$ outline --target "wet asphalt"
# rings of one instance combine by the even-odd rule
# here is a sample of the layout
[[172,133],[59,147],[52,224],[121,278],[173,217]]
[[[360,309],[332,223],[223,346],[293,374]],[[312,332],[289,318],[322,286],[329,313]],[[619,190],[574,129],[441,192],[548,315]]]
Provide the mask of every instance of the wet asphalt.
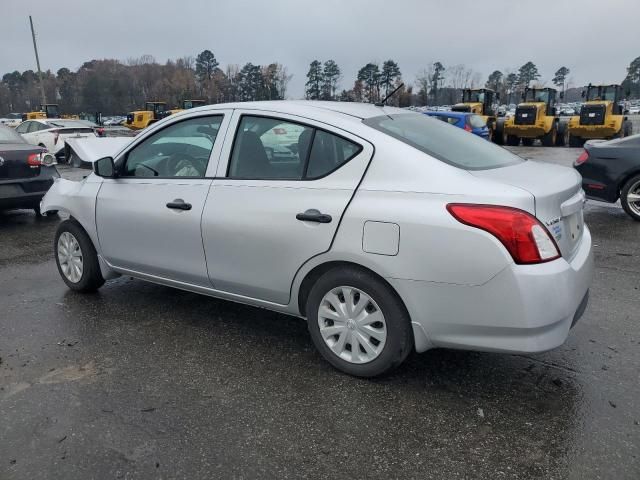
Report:
[[[639,479],[640,471],[640,227],[617,207],[589,202],[584,215],[593,235],[596,270],[588,309],[563,346],[546,354],[510,356],[437,349],[410,357],[404,365],[384,378],[372,380],[353,379],[332,369],[315,351],[302,320],[127,278],[110,281],[97,294],[85,295],[70,292],[58,276],[52,254],[53,236],[59,217],[38,219],[29,211],[0,213],[0,479],[346,478]],[[517,148],[523,156],[568,164],[580,153],[576,149]],[[85,172],[61,168],[63,176],[79,178]]]

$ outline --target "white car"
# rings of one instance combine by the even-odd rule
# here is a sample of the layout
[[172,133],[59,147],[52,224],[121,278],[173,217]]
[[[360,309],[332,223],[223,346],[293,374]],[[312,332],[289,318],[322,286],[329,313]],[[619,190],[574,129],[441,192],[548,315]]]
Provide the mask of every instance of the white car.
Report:
[[64,154],[65,140],[72,138],[95,137],[96,135],[94,128],[98,126],[87,121],[66,119],[35,119],[25,121],[16,127],[16,132],[20,133],[27,142],[34,145],[38,145],[47,149],[51,153],[58,157]]
[[435,346],[501,352],[539,352],[560,346],[586,307],[593,266],[590,229],[583,222],[584,195],[579,174],[571,168],[528,161],[473,134],[422,114],[368,104],[281,101],[213,105],[184,111],[157,122],[124,145],[110,145],[110,138],[92,142],[94,173],[80,182],[57,180],[43,199],[41,211],[64,211],[71,217],[59,225],[54,242],[58,272],[70,289],[82,292],[97,290],[108,279],[124,275],[305,318],[314,343],[325,359],[338,369],[357,376],[376,376],[400,364],[413,349],[421,353]]

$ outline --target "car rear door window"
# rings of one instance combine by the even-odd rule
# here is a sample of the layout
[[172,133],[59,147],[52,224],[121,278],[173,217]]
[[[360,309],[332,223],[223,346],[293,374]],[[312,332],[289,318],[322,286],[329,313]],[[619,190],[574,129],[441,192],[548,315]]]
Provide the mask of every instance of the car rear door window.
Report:
[[31,122],[28,128],[27,133],[32,133],[36,132],[40,130],[40,124],[37,122]]
[[223,117],[221,114],[215,116],[197,117],[172,124],[147,138],[128,153],[122,175],[126,177],[148,177],[171,178],[175,177],[204,178],[209,160]]
[[286,180],[311,180],[327,175],[355,156],[361,150],[361,146],[334,134],[306,125],[274,118],[244,115],[241,119],[235,138],[228,171],[228,178],[245,179]]

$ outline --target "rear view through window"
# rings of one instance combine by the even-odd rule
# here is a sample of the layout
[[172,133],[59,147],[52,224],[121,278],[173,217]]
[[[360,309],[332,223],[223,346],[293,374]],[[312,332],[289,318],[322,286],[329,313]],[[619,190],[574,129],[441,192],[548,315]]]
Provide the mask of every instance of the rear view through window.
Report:
[[525,160],[475,135],[470,135],[465,131],[451,126],[422,114],[406,113],[373,117],[362,120],[365,124],[405,143],[444,162],[465,170],[480,170],[498,168],[523,162]]

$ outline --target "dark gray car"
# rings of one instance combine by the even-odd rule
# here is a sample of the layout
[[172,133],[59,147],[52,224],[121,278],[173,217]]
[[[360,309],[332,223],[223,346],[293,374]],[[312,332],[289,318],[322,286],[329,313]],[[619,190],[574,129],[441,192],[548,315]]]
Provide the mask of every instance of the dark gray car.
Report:
[[10,128],[0,125],[0,210],[17,209],[34,209],[37,215],[40,215],[39,203],[42,198],[59,174],[54,165],[56,160],[47,150],[41,147],[28,144],[20,135]]

